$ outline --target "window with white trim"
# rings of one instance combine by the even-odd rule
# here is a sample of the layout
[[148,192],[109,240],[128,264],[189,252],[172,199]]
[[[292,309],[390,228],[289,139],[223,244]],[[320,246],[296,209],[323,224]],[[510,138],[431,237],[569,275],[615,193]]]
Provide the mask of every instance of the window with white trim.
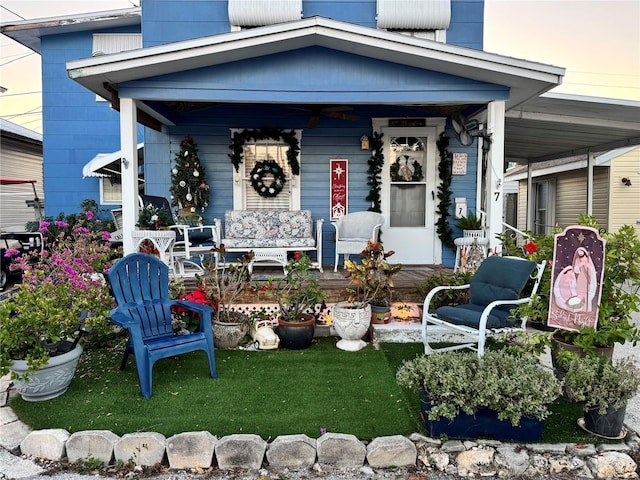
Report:
[[451,19],[451,0],[376,0],[376,19],[378,28],[392,31],[416,38],[432,40],[446,43],[446,31],[449,27]]
[[[92,52],[92,56],[97,56],[116,53],[135,49],[142,48],[142,34],[138,33],[93,33]],[[96,97],[96,101],[107,101],[110,99],[106,99],[97,95]]]
[[446,43],[446,30],[414,30],[392,29],[387,29],[388,31],[392,31],[409,37],[422,39],[431,40],[443,43]]
[[302,18],[302,0],[228,0],[228,14],[231,26],[231,31],[236,31],[241,29],[287,22],[299,20]]
[[121,205],[122,201],[121,177],[117,176],[111,177],[100,177],[100,203],[107,205]]
[[[233,209],[238,210],[300,210],[300,175],[291,175],[291,169],[287,160],[288,144],[280,140],[266,139],[266,140],[246,142],[244,146],[244,157],[238,172],[233,171]],[[266,198],[258,193],[254,188],[251,181],[251,173],[257,163],[267,160],[275,161],[283,171],[285,178],[284,186],[281,192],[273,197]],[[262,179],[267,186],[273,181],[273,176],[266,174]],[[296,137],[300,139],[300,131],[296,130]]]

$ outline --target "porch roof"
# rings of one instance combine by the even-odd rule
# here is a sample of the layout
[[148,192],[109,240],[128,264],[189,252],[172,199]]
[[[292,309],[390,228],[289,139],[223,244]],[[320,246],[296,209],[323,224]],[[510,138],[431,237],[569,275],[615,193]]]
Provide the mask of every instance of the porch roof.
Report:
[[[478,50],[427,40],[411,38],[400,34],[320,17],[314,17],[301,20],[167,44],[114,54],[76,60],[67,63],[69,77],[99,95],[109,98],[118,84],[163,75],[316,46],[376,59],[508,87],[511,93],[506,108],[511,108],[539,95],[560,84],[564,72],[563,68],[507,57]],[[413,104],[409,100],[398,104]],[[166,122],[159,114],[156,119]]]
[[505,160],[525,164],[606,152],[616,149],[640,145],[640,101],[634,101],[553,93],[549,92],[524,104],[506,112],[505,129]]

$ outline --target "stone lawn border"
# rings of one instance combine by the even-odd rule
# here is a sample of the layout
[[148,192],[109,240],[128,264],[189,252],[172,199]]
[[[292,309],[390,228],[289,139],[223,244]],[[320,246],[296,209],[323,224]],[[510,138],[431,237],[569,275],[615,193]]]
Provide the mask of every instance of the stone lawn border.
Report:
[[637,433],[629,433],[625,442],[617,444],[519,444],[485,440],[466,441],[452,440],[444,442],[418,434],[380,437],[366,443],[349,434],[327,433],[315,440],[303,434],[280,436],[268,443],[259,436],[252,434],[235,434],[219,438],[206,431],[180,433],[168,438],[156,432],[139,432],[119,436],[107,430],[82,431],[71,434],[62,428],[27,432],[19,444],[20,454],[55,461],[67,460],[72,463],[82,460],[95,459],[107,465],[117,462],[132,462],[140,466],[167,465],[172,469],[206,470],[211,467],[223,470],[241,469],[254,471],[264,468],[275,470],[332,469],[391,469],[401,467],[411,467],[461,476],[496,476],[505,478],[568,474],[583,478],[638,478],[636,464],[630,454],[640,449],[640,438]]

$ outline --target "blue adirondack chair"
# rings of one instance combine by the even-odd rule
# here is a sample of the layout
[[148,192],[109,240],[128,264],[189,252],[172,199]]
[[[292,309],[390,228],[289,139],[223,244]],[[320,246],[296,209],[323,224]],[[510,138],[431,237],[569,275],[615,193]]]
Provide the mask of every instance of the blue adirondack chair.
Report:
[[[208,356],[211,377],[216,378],[216,373],[211,315],[213,311],[212,307],[188,301],[169,299],[169,287],[168,266],[154,256],[140,253],[134,253],[126,256],[115,264],[108,273],[108,279],[118,306],[111,311],[111,321],[121,327],[129,330],[129,338],[120,367],[124,370],[129,353],[134,353],[142,395],[147,398],[152,395],[152,371],[154,363],[158,360],[197,350],[204,350]],[[200,314],[200,327],[196,333],[178,335],[173,333],[170,308],[175,305]]]

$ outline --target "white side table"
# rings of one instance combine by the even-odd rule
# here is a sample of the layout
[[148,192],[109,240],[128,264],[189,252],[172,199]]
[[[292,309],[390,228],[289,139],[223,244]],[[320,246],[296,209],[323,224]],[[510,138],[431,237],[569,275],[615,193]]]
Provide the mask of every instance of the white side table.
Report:
[[158,250],[161,261],[172,267],[167,260],[167,253],[170,252],[171,248],[175,242],[176,238],[176,233],[172,230],[135,230],[131,232],[137,248],[145,240],[150,240]]
[[460,260],[462,248],[467,247],[473,245],[474,241],[477,241],[477,244],[482,247],[485,259],[487,256],[487,246],[489,242],[489,239],[484,237],[462,237],[454,239],[454,243],[456,246],[456,257],[455,261],[454,272],[457,272],[460,267]]
[[285,249],[271,248],[257,248],[252,251],[254,251],[254,257],[248,267],[249,272],[253,272],[253,266],[255,262],[272,262],[282,266],[286,275],[287,256],[287,252]]

